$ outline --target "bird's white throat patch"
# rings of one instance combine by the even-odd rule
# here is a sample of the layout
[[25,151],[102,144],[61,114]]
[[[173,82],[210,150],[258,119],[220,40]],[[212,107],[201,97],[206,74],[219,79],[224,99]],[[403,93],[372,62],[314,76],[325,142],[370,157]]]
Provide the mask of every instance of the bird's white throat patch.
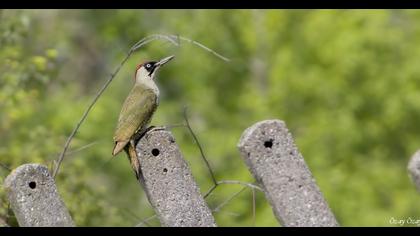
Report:
[[136,83],[139,83],[151,89],[159,96],[159,90],[154,80],[156,75],[156,69],[150,76],[149,73],[145,68],[142,67],[137,71],[136,76]]

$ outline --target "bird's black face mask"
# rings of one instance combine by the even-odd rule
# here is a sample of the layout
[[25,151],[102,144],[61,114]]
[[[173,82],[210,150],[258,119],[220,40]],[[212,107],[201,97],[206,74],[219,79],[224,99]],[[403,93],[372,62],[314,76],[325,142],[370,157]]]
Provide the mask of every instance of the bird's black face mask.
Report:
[[149,76],[151,76],[157,67],[156,68],[156,63],[158,62],[148,62],[144,64],[145,69],[149,72]]

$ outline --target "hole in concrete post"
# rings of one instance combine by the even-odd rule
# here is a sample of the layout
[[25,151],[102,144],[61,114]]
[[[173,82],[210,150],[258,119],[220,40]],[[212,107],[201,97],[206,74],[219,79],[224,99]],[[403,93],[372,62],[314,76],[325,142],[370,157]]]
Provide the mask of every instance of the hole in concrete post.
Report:
[[273,139],[271,139],[269,140],[264,142],[264,146],[267,148],[271,148],[273,144]]
[[167,168],[164,168],[163,171],[165,173],[168,171]]
[[152,149],[152,155],[154,156],[158,156],[160,152],[159,150],[155,148],[156,149]]
[[35,189],[36,187],[36,182],[32,181],[29,183],[29,187],[32,189]]

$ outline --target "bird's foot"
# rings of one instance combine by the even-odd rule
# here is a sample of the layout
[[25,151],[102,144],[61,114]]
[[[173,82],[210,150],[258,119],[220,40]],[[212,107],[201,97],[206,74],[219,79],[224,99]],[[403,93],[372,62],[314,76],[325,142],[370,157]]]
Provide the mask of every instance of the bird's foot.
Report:
[[157,131],[165,130],[168,128],[165,126],[150,126],[147,130],[146,132]]
[[148,128],[141,130],[140,130],[136,133],[134,135],[132,139],[133,140],[136,145],[140,139],[144,137],[146,133],[153,131],[155,131],[166,130],[166,126],[149,126]]

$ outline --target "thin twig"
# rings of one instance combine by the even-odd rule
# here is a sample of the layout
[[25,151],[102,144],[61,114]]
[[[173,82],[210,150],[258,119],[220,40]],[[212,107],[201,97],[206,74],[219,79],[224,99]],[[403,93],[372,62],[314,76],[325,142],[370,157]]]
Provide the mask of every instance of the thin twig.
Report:
[[217,187],[218,186],[218,182],[215,177],[215,175],[205,155],[202,147],[200,143],[191,126],[190,125],[187,114],[187,106],[184,106],[183,111],[183,117],[186,123],[186,126],[188,129],[193,138],[199,149],[201,156],[205,163],[211,177],[213,184],[214,184],[208,191],[204,196],[204,199],[208,197]]
[[[239,191],[235,193],[223,202],[213,209],[212,208],[212,212],[220,212],[221,208],[228,204],[229,203],[236,197],[248,188],[250,188],[252,192],[252,211],[253,213],[252,218],[252,222],[253,226],[255,226],[256,212],[256,204],[255,189],[259,189],[260,188],[256,186],[252,187],[248,186],[251,184],[247,184],[245,183],[244,187]],[[235,184],[239,182],[237,181],[224,181],[224,183]],[[222,181],[219,181],[219,184],[223,184]],[[238,183],[243,183],[244,182],[240,182]]]
[[57,161],[56,166],[52,175],[54,179],[58,172],[62,162],[65,156],[65,154],[69,146],[72,139],[73,139],[81,125],[84,121],[96,102],[118,73],[122,67],[134,52],[141,48],[143,46],[157,39],[163,39],[168,41],[178,46],[179,46],[175,39],[181,39],[187,41],[196,45],[210,52],[216,56],[226,61],[230,60],[222,56],[214,51],[199,43],[193,40],[183,37],[179,37],[175,35],[169,35],[155,34],[144,38],[139,41],[132,47],[130,49],[126,56],[119,65],[114,72],[110,76],[110,77],[99,91],[95,96],[93,100],[83,114],[81,118],[75,127],[70,135],[67,139],[62,152],[59,156]]
[[10,172],[13,170],[11,169],[4,164],[2,163],[0,163],[0,167],[1,167]]
[[256,185],[250,183],[234,180],[222,180],[217,182],[218,185],[223,184],[237,184],[241,185],[246,186],[252,189],[256,189],[262,192],[263,192],[262,188]]
[[226,62],[230,62],[230,59],[225,57],[222,55],[213,50],[198,42],[189,38],[181,36],[175,35],[154,34],[144,38],[136,44],[135,43],[134,49],[136,50],[146,44],[154,40],[159,39],[164,39],[176,45],[176,46],[180,46],[180,40],[182,40],[195,45],[211,53],[217,57],[225,61]]
[[240,194],[245,190],[247,189],[247,186],[244,186],[242,189],[231,196],[227,199],[212,210],[212,212],[219,212],[221,208],[225,206],[227,204],[233,199]]
[[65,155],[66,152],[69,146],[71,141],[76,134],[81,125],[84,121],[98,99],[115,77],[122,67],[126,62],[134,51],[131,48],[127,55],[121,63],[114,72],[95,96],[93,100],[83,114],[81,118],[66,141],[65,145],[63,150],[58,158],[58,163],[57,161],[56,166],[52,175],[53,178],[55,178],[58,172]]
[[93,141],[95,142],[92,142],[81,147],[71,151],[67,152],[67,155],[73,154],[79,152],[92,146],[98,143],[98,141]]
[[235,217],[239,217],[240,215],[240,214],[235,212],[229,211],[223,210],[225,211],[221,211],[217,212],[220,214],[224,214]]
[[157,217],[157,215],[155,214],[151,216],[146,218],[146,219],[141,220],[135,227],[138,227],[143,225],[144,224],[148,226],[151,226],[146,222],[148,222],[153,219]]
[[204,161],[208,169],[211,176],[212,180],[215,185],[219,185],[218,184],[212,169],[204,153],[203,149],[200,144],[197,137],[193,131],[189,123],[189,121],[187,115],[187,107],[185,106],[183,110],[183,115],[186,122],[187,127],[192,136],[196,143],[200,151],[202,158]]
[[204,199],[208,197],[217,187],[218,185],[216,181],[216,185],[215,183],[207,192],[203,197]]
[[65,155],[66,152],[69,146],[71,141],[86,118],[90,111],[101,95],[113,80],[120,70],[124,64],[125,64],[132,54],[134,52],[147,43],[151,42],[154,39],[147,39],[152,37],[146,37],[138,42],[130,49],[125,58],[124,58],[120,64],[110,76],[110,77],[99,91],[95,96],[93,100],[85,111],[81,118],[72,132],[68,138],[64,146],[64,148],[58,159],[58,161],[55,168],[52,176],[55,178],[58,172]]
[[[210,189],[204,196],[203,198],[205,198],[215,189],[220,185],[223,184],[238,184],[243,186],[243,188],[234,194],[217,206],[210,211],[214,212],[220,212],[221,209],[241,193],[248,188],[252,189],[253,197],[253,218],[255,223],[255,189],[262,191],[263,190],[259,187],[250,183],[242,182],[243,181],[229,180],[223,180],[221,181],[217,181],[217,184],[213,185]],[[158,216],[155,214],[151,216],[144,219],[139,222],[136,226],[137,227],[144,225],[150,226],[146,223]],[[138,218],[137,215],[136,218]]]
[[163,39],[168,41],[173,44],[177,46],[179,46],[179,43],[173,39],[173,36],[169,35],[154,34],[149,36],[148,36],[144,38],[135,44],[132,48],[133,51],[135,51],[139,49],[143,46],[155,40],[159,39]]
[[180,36],[174,36],[177,37],[179,39],[183,40],[198,46],[204,49],[218,57],[223,60],[227,62],[228,62],[231,60],[223,56],[211,49],[196,41],[192,40],[191,39]]
[[135,217],[137,220],[142,220],[140,221],[146,225],[146,226],[150,227],[151,225],[147,223],[148,222],[143,220],[133,212],[131,210],[127,209],[124,209],[126,210],[122,212],[126,213],[130,214],[130,215]]
[[263,190],[259,186],[246,182],[239,181],[235,180],[220,180],[222,181],[217,181],[215,185],[214,185],[208,190],[204,196],[204,198],[207,198],[219,185],[226,184],[238,184],[252,189],[256,189],[263,192]]
[[[202,159],[203,159],[206,165],[211,177],[214,184],[207,192],[203,197],[204,199],[208,197],[219,185],[224,184],[237,184],[245,186],[242,190],[235,194],[220,205],[228,204],[227,203],[229,202],[235,197],[247,188],[251,188],[253,195],[253,199],[255,202],[255,189],[260,190],[258,191],[263,191],[259,186],[249,183],[236,180],[225,180],[217,181],[215,177],[214,173],[205,155],[202,147],[198,139],[190,125],[187,114],[187,107],[185,106],[183,111],[183,115],[186,123],[186,125],[189,131],[193,137],[200,151]],[[255,207],[254,205],[253,212],[255,213]],[[216,210],[220,209],[216,206]],[[255,218],[255,214],[254,215],[253,217]]]

